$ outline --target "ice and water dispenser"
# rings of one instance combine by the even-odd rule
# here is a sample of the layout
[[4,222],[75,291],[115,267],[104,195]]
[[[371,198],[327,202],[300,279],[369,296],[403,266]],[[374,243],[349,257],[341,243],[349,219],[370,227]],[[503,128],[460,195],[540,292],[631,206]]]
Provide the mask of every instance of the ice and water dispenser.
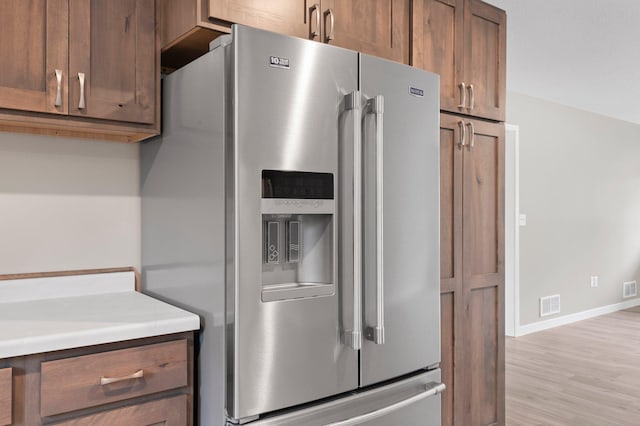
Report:
[[335,208],[333,174],[293,171],[262,170],[262,197],[261,201],[263,257],[262,266],[262,301],[266,302],[331,295],[335,293],[334,280],[334,226]]

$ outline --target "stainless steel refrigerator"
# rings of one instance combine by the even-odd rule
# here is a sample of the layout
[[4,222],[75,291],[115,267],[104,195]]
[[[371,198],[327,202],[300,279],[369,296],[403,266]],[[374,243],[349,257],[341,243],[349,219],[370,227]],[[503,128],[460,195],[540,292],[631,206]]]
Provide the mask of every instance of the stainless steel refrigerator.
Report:
[[418,69],[341,48],[234,25],[232,33],[213,42],[209,53],[163,78],[163,135],[141,145],[142,242],[142,284],[145,292],[200,314],[203,326],[197,340],[197,410],[200,425],[213,426],[240,423],[260,425],[372,425],[440,426],[440,384],[439,238],[439,76]]

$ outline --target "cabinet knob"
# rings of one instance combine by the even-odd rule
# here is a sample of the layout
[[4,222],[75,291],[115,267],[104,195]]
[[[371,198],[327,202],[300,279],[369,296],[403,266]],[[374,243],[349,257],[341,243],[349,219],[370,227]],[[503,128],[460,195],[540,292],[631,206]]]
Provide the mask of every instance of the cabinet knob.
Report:
[[458,86],[460,90],[460,102],[458,106],[458,108],[462,109],[466,108],[466,86],[464,82],[460,82]]
[[[325,23],[325,42],[327,43],[333,40],[334,40],[334,29],[335,21],[334,14],[332,8],[328,8],[324,13]],[[328,15],[330,22],[330,30],[327,31],[327,25],[326,23]]]
[[[320,6],[317,2],[309,8],[309,38],[312,39],[320,35],[321,21],[320,10]],[[315,30],[312,30],[311,22],[315,11],[316,18],[316,25]]]
[[56,68],[55,72],[57,83],[57,87],[56,96],[54,104],[57,107],[62,106],[62,98],[61,91],[62,79],[63,71]]
[[80,72],[78,72],[78,76],[80,84],[80,97],[78,107],[78,109],[84,109],[86,108],[85,99],[85,74]]

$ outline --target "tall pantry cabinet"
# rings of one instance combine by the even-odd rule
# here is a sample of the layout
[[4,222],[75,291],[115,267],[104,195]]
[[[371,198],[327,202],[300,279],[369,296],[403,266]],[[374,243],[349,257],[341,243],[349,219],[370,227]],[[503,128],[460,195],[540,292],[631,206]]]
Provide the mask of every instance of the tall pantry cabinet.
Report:
[[478,0],[415,0],[413,6],[413,65],[441,74],[441,129],[440,134],[441,202],[441,321],[443,382],[448,385],[442,400],[442,426],[472,426],[505,425],[504,352],[504,141],[506,50],[506,15],[503,11]]

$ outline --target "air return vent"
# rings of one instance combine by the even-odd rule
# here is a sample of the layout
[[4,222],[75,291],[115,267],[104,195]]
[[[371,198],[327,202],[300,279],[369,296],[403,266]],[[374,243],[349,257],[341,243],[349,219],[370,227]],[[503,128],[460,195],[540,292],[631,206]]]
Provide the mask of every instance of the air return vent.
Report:
[[623,283],[623,298],[627,298],[637,296],[637,283],[634,279],[634,281],[626,282]]
[[551,295],[553,296],[548,296],[540,298],[540,316],[542,317],[559,313],[560,311],[560,295]]

